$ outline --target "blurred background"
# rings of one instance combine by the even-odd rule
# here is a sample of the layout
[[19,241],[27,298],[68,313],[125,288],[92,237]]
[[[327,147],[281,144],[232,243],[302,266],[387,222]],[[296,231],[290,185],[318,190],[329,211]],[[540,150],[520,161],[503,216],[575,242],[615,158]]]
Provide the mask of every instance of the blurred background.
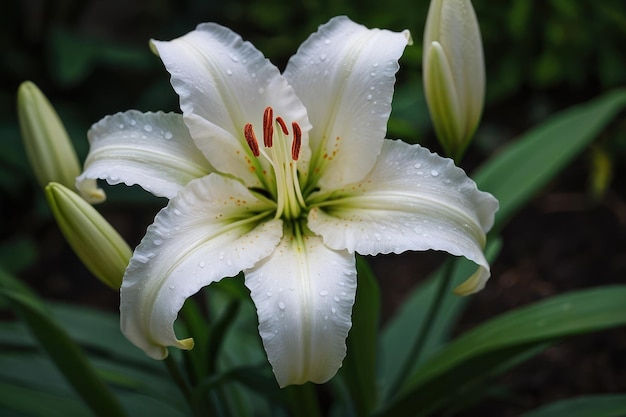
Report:
[[[64,242],[31,171],[20,139],[14,96],[21,81],[33,80],[53,103],[67,127],[81,159],[87,154],[87,128],[104,116],[128,109],[178,111],[178,102],[162,64],[148,49],[149,38],[168,40],[192,30],[199,22],[212,21],[228,26],[250,41],[281,69],[303,40],[331,17],[343,14],[367,26],[412,31],[415,44],[407,49],[401,61],[388,136],[420,144],[440,153],[430,124],[421,86],[421,41],[428,0],[309,0],[288,4],[282,0],[27,0],[7,1],[0,16],[0,248],[2,266],[15,272],[46,298],[113,310],[118,306],[117,295],[92,278]],[[483,36],[487,73],[487,97],[483,121],[461,167],[470,172],[517,136],[558,111],[626,85],[626,3],[622,0],[509,0],[503,1],[473,0]],[[625,281],[626,273],[626,121],[623,112],[597,140],[504,229],[504,248],[492,268],[492,278],[484,291],[474,296],[458,328],[458,333],[502,312],[564,291]],[[553,400],[584,394],[626,391],[626,330],[620,329],[571,339],[552,348],[501,378],[501,393],[488,404],[475,409],[471,415],[513,416]],[[411,253],[371,259],[383,291],[384,321],[392,315],[407,293],[446,258],[440,253]],[[107,187],[109,200],[98,208],[132,245],[136,245],[164,201],[135,188]]]

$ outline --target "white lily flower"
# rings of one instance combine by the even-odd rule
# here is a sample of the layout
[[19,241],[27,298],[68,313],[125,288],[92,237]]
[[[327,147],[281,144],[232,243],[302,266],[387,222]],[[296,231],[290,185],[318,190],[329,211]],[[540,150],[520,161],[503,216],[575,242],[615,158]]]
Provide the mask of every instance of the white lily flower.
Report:
[[185,300],[208,284],[242,272],[257,309],[260,335],[279,385],[327,382],[336,372],[344,359],[356,288],[355,252],[369,254],[435,249],[466,257],[480,265],[470,290],[480,289],[490,274],[482,249],[498,203],[491,195],[478,191],[475,184],[454,164],[418,146],[385,139],[399,57],[410,40],[409,33],[366,28],[340,16],[323,25],[299,49],[282,75],[259,51],[230,30],[215,24],[201,24],[194,31],[170,42],[151,41],[171,76],[171,83],[179,95],[183,115],[129,111],[104,118],[90,130],[91,149],[79,182],[100,177],[111,183],[138,184],[153,194],[170,198],[169,204],[158,214],[132,257],[121,287],[121,321],[124,334],[153,358],[166,358],[168,345],[188,349],[194,345],[190,339],[178,340],[172,326]]

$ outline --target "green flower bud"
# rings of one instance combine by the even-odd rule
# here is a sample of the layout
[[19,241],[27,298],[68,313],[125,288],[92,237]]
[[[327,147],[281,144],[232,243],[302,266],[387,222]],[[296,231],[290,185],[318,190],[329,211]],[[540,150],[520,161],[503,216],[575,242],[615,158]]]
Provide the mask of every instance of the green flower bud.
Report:
[[45,187],[46,197],[58,224],[68,243],[87,268],[99,279],[107,285],[116,290],[120,288],[123,276],[132,254],[131,249],[125,241],[101,215],[98,211],[77,194],[59,183],[52,182]]
[[483,49],[478,21],[470,0],[431,0],[424,36],[423,63],[425,95],[438,139],[447,154],[458,160],[463,154],[471,140],[480,120],[484,103],[485,75]]
[[[58,115],[46,97],[34,83],[27,81],[21,84],[18,90],[17,101],[17,108],[20,127],[27,154],[39,185],[44,187],[50,182],[56,182],[75,189],[75,178],[80,174],[81,170],[79,161],[70,139],[64,126]],[[97,187],[97,183],[95,179],[80,190],[84,198],[93,203],[104,201],[105,195],[103,191]]]

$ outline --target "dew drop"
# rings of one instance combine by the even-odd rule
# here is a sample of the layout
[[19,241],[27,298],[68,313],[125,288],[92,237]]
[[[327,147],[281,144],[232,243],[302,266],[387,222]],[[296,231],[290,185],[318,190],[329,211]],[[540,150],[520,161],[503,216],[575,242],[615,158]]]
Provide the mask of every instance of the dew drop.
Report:
[[173,284],[169,285],[169,289],[172,290],[176,289],[175,288],[175,286],[176,285]]
[[416,163],[414,166],[414,168],[419,169],[423,166],[422,165],[421,163]]
[[138,254],[136,254],[132,257],[135,259],[139,262],[144,264],[148,262],[149,260],[150,259],[146,256]]
[[144,130],[147,132],[151,132],[153,128],[152,127],[151,125],[147,124],[145,125],[144,126]]
[[433,169],[434,170],[430,170],[432,171],[430,172],[433,177],[437,177],[439,174],[439,172],[438,171]]
[[239,62],[239,61],[238,57],[233,54],[231,54],[230,57],[233,62]]
[[371,72],[370,75],[371,77],[375,77],[376,76],[376,72]]
[[180,210],[178,209],[173,209],[173,213],[178,216],[180,216],[182,214]]
[[327,57],[327,56],[326,54],[322,54],[320,57],[321,62],[322,61],[325,61]]
[[120,122],[119,127],[121,129],[125,128],[124,127],[124,124],[121,124]]
[[280,301],[279,300],[278,305],[279,309],[281,310],[285,310],[286,306],[284,302]]
[[232,260],[230,259],[229,258],[226,262],[228,266],[231,266],[232,264]]
[[226,73],[228,74],[226,75],[232,76],[233,72],[231,71],[233,70],[227,69]]
[[371,100],[372,99],[372,95],[370,94],[367,95],[367,100]]
[[206,265],[204,261],[202,261],[199,263],[199,267],[201,268],[204,268]]
[[164,133],[164,136],[166,140],[168,140],[172,139],[173,135],[172,132],[167,131],[167,132]]
[[333,295],[333,298],[335,302],[339,302],[340,301],[339,297],[335,295],[334,297]]
[[224,256],[224,252],[222,250],[219,254],[218,258],[219,260],[223,260]]
[[325,39],[324,42],[327,46],[328,45],[332,42],[328,39]]
[[322,292],[321,290],[319,294],[322,296],[326,296],[328,295],[328,291],[323,290]]
[[162,244],[164,242],[160,239],[154,239],[153,242],[154,245],[158,246]]
[[335,314],[336,314],[336,310],[337,311],[335,307],[332,307],[331,310],[332,313]]
[[136,124],[136,121],[134,120],[130,120],[130,124],[133,126],[137,125]]
[[258,92],[259,94],[263,94],[265,90],[263,87],[259,87]]
[[266,292],[266,295],[269,297],[273,296],[272,295],[272,293],[273,292],[270,291]]

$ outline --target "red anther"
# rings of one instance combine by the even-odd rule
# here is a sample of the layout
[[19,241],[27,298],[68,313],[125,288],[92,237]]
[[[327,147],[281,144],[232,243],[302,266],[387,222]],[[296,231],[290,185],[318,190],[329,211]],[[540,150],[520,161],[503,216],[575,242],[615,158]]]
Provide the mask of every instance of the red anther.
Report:
[[301,140],[302,134],[300,126],[295,122],[293,122],[292,125],[293,132],[292,153],[292,160],[297,161],[299,157],[300,147],[301,149]]
[[273,144],[273,108],[268,106],[264,111],[263,120],[263,134],[264,146],[267,148],[271,148]]
[[288,129],[283,119],[279,116],[276,118],[276,122],[279,124],[284,135],[287,136],[289,135]]
[[244,135],[248,145],[252,152],[255,157],[258,157],[260,154],[258,143],[253,128],[252,124],[248,123],[244,126]]

